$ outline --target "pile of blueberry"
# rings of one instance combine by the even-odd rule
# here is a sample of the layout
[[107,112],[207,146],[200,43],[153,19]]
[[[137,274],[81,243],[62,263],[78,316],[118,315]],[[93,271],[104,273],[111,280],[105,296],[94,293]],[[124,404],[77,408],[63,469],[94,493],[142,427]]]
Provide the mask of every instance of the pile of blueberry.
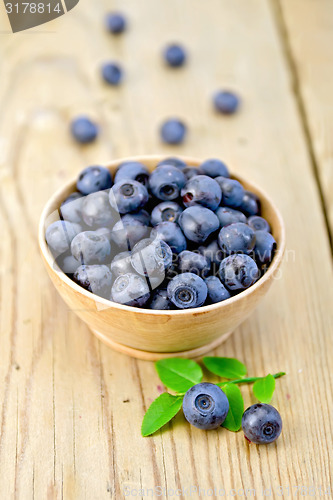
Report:
[[270,225],[260,214],[260,201],[254,193],[246,191],[240,182],[231,178],[225,164],[217,159],[208,159],[196,168],[177,158],[166,158],[150,173],[144,164],[137,162],[126,162],[119,165],[113,180],[109,170],[100,166],[91,166],[82,171],[77,180],[76,191],[63,201],[59,210],[59,219],[47,227],[46,240],[59,267],[78,284],[93,293],[118,303],[161,310],[193,308],[226,300],[253,285],[267,269],[273,258],[276,247],[276,242],[270,231]]
[[[89,117],[83,115],[74,118],[71,124],[71,133],[74,139],[81,144],[87,144],[95,141],[99,133],[99,126]],[[183,121],[176,117],[165,120],[161,126],[159,131],[161,140],[167,144],[177,145],[183,142],[187,133],[187,126]],[[237,94],[229,90],[219,90],[213,96],[213,106],[216,112],[220,114],[229,115],[233,114],[238,110],[240,103],[240,99]],[[188,58],[185,48],[180,43],[173,43],[166,46],[162,52],[162,56],[165,63],[169,68],[177,69],[185,65]],[[119,86],[123,82],[124,74],[121,63],[113,61],[106,61],[102,66],[100,70],[102,80],[108,85],[115,87]],[[105,17],[105,29],[112,35],[118,36],[127,30],[127,21],[124,15],[119,12],[110,12]]]

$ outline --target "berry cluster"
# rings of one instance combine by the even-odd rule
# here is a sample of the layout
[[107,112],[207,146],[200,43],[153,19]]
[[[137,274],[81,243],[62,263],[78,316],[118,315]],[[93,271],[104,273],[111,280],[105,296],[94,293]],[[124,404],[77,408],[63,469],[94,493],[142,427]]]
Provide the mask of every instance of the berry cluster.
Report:
[[[74,139],[81,144],[86,144],[95,141],[99,133],[99,127],[93,120],[86,116],[82,115],[75,118],[71,124],[71,132]],[[187,127],[185,123],[178,118],[169,118],[160,126],[160,137],[162,141],[168,144],[179,144],[183,142],[187,133]],[[240,98],[234,92],[227,90],[219,90],[213,96],[212,101],[213,107],[217,113],[228,115],[234,114],[240,106]],[[185,48],[180,43],[174,43],[166,46],[162,53],[163,60],[168,67],[174,69],[182,67],[186,62],[188,58]],[[116,87],[122,83],[124,76],[123,68],[119,62],[111,61],[106,61],[100,68],[101,79],[109,86]],[[119,12],[109,12],[105,18],[105,28],[109,33],[118,36],[127,30],[127,21],[124,15]]]
[[119,166],[113,180],[109,170],[100,166],[91,166],[82,171],[77,180],[76,191],[63,201],[59,209],[60,219],[49,226],[46,231],[46,240],[60,268],[76,282],[89,291],[112,301],[127,305],[155,309],[182,309],[198,307],[226,300],[253,285],[267,269],[274,255],[276,243],[270,231],[270,225],[260,214],[260,201],[255,194],[244,190],[240,182],[230,178],[228,169],[224,163],[216,159],[205,160],[197,169],[176,158],[166,158],[150,173],[144,164],[137,162],[125,162]]

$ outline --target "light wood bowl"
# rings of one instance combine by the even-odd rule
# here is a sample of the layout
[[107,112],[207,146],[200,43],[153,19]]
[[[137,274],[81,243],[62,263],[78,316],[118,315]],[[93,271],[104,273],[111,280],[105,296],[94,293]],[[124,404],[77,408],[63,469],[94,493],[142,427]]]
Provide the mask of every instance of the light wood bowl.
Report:
[[[55,219],[54,215],[61,203],[75,189],[76,179],[69,183],[55,193],[47,203],[41,215],[39,227],[39,245],[48,274],[59,293],[68,305],[89,327],[96,336],[106,344],[116,350],[141,359],[154,360],[172,356],[193,357],[200,356],[221,344],[252,312],[266,293],[275,278],[283,256],[285,245],[285,233],[283,221],[277,209],[267,195],[257,187],[239,176],[232,176],[243,184],[246,189],[255,193],[260,197],[263,216],[268,220],[277,243],[277,250],[268,271],[255,284],[239,294],[223,302],[194,309],[161,311],[137,308],[115,303],[97,296],[83,289],[64,274],[56,264],[45,240],[45,229]],[[138,161],[143,163],[151,170],[165,157],[156,155],[125,158],[111,162],[106,166],[114,173],[118,165],[124,161]],[[197,159],[182,157],[182,159],[192,166],[197,166],[202,162]]]

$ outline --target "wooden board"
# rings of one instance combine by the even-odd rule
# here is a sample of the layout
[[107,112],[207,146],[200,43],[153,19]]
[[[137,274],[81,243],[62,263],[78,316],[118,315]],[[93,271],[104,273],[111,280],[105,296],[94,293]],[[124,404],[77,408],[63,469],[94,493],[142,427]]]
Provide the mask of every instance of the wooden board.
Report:
[[309,150],[312,157],[314,172],[319,180],[331,235],[333,235],[333,154],[332,138],[333,132],[333,111],[331,95],[332,81],[333,39],[333,4],[328,0],[315,1],[311,0],[276,0],[277,15],[284,37],[286,52],[294,79],[294,88],[303,122],[305,133],[309,135]]
[[[332,272],[328,238],[303,123],[291,85],[292,79],[275,10],[269,0],[193,0],[94,2],[82,1],[71,13],[34,31],[13,35],[5,32],[10,27],[1,9],[0,150],[0,277],[0,490],[2,498],[64,498],[91,499],[122,498],[130,490],[160,487],[169,490],[179,488],[224,488],[226,492],[254,489],[258,497],[264,489],[296,496],[296,487],[328,489],[332,459],[332,305]],[[285,218],[287,233],[287,252],[281,275],[254,315],[214,354],[239,357],[248,365],[249,373],[259,375],[284,369],[289,375],[278,382],[273,402],[283,415],[284,431],[277,443],[267,447],[248,446],[242,435],[220,430],[207,433],[189,427],[181,414],[164,431],[151,438],[140,437],[140,425],[146,408],[159,393],[159,382],[153,363],[136,361],[103,346],[62,302],[47,277],[37,249],[37,227],[40,211],[51,193],[87,165],[126,155],[157,153],[222,157],[233,170],[255,181],[273,197]],[[82,148],[73,143],[68,133],[69,118],[88,111],[103,126],[100,140],[94,145]],[[161,145],[156,129],[166,116],[182,116],[189,125],[188,141],[178,149]],[[227,119],[213,114],[210,95],[222,85],[238,90],[244,101],[239,115]],[[188,66],[176,72],[166,69],[159,55],[164,44],[175,39],[185,43],[190,55]],[[113,90],[102,85],[97,68],[107,58],[122,60],[127,75],[123,87]],[[127,34],[115,40],[102,30],[103,13],[109,8],[122,8],[131,23]],[[247,404],[254,402],[247,387],[243,391]]]

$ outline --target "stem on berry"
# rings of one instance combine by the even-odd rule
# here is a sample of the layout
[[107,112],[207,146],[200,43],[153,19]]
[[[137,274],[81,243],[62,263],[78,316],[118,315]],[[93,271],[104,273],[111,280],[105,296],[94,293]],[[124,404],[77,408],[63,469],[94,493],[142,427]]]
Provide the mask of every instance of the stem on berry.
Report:
[[[228,384],[239,384],[252,383],[264,378],[265,377],[247,377],[249,378],[244,378],[240,379],[230,380],[223,382],[218,383],[217,385],[222,386]],[[281,377],[285,375],[287,373],[283,372],[279,372],[275,374],[272,376],[276,379]]]

